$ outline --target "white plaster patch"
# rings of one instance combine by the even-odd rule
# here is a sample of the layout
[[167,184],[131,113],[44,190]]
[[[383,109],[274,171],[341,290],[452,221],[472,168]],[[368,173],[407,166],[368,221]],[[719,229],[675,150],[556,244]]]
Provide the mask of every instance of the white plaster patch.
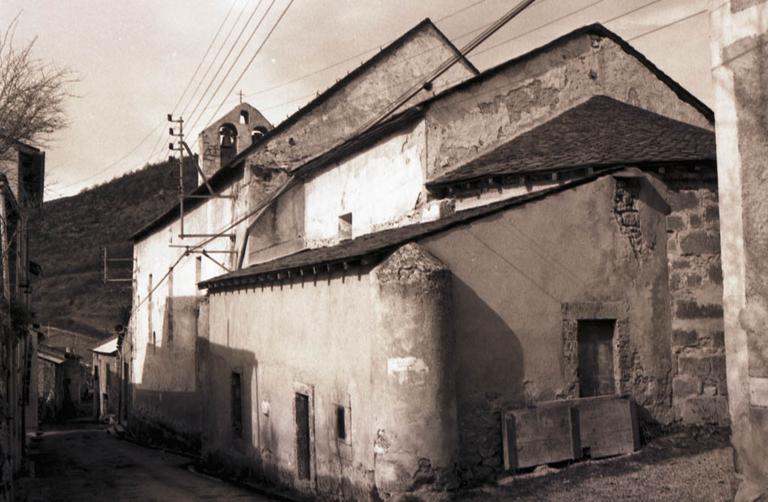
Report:
[[396,376],[400,385],[410,382],[419,384],[423,384],[426,375],[430,371],[425,362],[421,359],[410,356],[406,357],[389,358],[387,362],[387,372],[389,376]]
[[768,407],[768,378],[749,377],[750,404],[755,406]]

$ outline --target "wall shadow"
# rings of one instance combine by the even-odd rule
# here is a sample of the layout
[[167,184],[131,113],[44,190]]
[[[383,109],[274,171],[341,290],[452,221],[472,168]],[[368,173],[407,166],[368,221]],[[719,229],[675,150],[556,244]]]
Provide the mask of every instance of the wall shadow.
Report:
[[483,479],[492,476],[502,465],[502,440],[501,417],[504,409],[523,406],[525,402],[523,352],[519,339],[504,319],[467,284],[453,275],[453,318],[455,327],[457,372],[456,377],[461,467],[467,479]]

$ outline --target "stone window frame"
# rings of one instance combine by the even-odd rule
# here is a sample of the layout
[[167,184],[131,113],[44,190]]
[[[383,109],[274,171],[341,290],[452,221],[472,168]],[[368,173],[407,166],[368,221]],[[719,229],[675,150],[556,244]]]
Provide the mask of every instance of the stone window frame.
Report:
[[561,304],[562,320],[562,339],[563,373],[566,390],[566,399],[580,399],[580,385],[578,375],[578,322],[588,320],[611,320],[615,321],[613,340],[613,366],[614,372],[615,394],[620,396],[628,394],[629,389],[631,362],[628,348],[629,332],[628,304],[624,302],[609,301],[611,302],[570,302]]

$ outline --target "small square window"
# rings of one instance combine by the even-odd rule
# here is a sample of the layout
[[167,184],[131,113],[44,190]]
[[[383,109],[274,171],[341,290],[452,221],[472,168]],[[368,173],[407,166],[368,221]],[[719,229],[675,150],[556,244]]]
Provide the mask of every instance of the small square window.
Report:
[[338,231],[339,229],[339,237],[343,240],[352,238],[352,212],[339,216]]

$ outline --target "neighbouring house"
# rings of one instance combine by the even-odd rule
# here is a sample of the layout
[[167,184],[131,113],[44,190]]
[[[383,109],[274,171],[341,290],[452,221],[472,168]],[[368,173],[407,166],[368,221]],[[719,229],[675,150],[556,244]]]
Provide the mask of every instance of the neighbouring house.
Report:
[[46,345],[50,347],[57,347],[77,355],[83,359],[83,363],[89,367],[91,363],[91,349],[101,344],[103,339],[91,334],[84,333],[62,328],[54,326],[47,325],[39,329],[44,333]]
[[110,417],[119,417],[122,405],[121,400],[122,379],[119,355],[119,336],[114,336],[100,345],[91,349],[93,356],[92,366],[93,370],[93,386],[94,390],[93,411],[97,420],[104,420]]
[[61,349],[68,353],[78,357],[81,376],[77,379],[78,385],[72,389],[72,398],[76,405],[78,416],[89,416],[93,413],[94,386],[92,366],[92,348],[102,344],[103,340],[93,335],[83,333],[52,326],[45,326],[42,330],[45,336],[45,346]]
[[[360,134],[354,126],[309,154],[305,145],[314,145],[311,110],[275,127],[210,178],[232,198],[199,203],[198,228],[213,239],[193,262],[186,247],[168,248],[179,233],[178,212],[168,213],[136,235],[135,313],[130,332],[133,398],[129,421],[154,419],[196,440],[204,459],[316,496],[356,500],[449,489],[496,475],[510,459],[501,421],[508,411],[552,407],[552,400],[579,406],[591,399],[618,396],[635,403],[640,419],[647,422],[727,425],[716,168],[713,112],[615,34],[596,24],[568,34],[536,50],[425,96]],[[190,423],[172,414],[192,409]],[[229,204],[227,213],[212,213],[215,204]],[[323,112],[334,113],[332,97]],[[200,291],[188,289],[193,276]],[[141,394],[153,386],[151,400]]]
[[8,500],[13,494],[13,477],[22,473],[25,468],[26,430],[36,427],[37,417],[26,415],[33,396],[31,386],[32,373],[36,358],[36,334],[30,331],[33,315],[29,302],[31,271],[28,245],[29,225],[29,212],[42,204],[43,198],[45,154],[37,148],[14,140],[3,142],[10,146],[0,153],[0,381],[0,388],[4,394],[0,400],[0,460],[0,500]]
[[54,422],[62,419],[73,418],[80,415],[81,404],[83,400],[83,390],[88,388],[88,383],[89,376],[80,356],[57,347],[51,347],[44,343],[39,346],[37,354],[37,394],[40,422]]

